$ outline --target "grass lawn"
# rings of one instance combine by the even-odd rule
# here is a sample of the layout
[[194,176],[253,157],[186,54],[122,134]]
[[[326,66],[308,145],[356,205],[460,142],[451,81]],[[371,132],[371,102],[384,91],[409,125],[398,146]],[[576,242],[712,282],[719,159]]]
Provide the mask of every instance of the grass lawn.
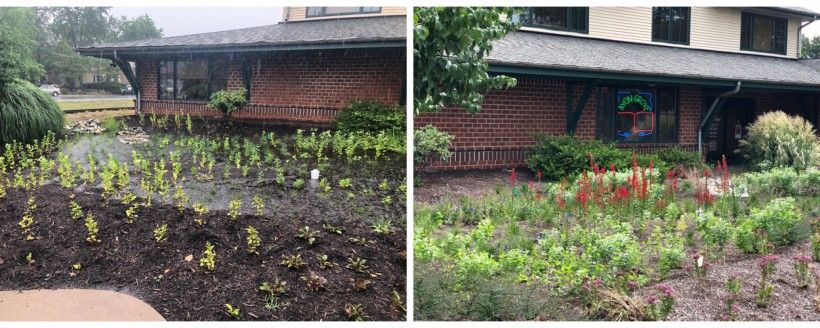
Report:
[[68,112],[80,111],[92,109],[111,109],[134,108],[134,101],[131,99],[119,99],[117,100],[99,100],[77,101],[58,101],[58,104],[63,111]]

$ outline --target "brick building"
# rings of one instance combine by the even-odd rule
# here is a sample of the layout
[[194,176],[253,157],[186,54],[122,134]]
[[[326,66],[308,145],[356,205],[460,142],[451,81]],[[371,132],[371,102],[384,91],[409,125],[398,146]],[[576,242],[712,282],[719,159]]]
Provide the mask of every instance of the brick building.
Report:
[[432,124],[454,135],[452,160],[433,164],[439,169],[491,168],[523,166],[526,149],[535,143],[534,134],[545,133],[554,135],[573,134],[577,137],[615,142],[621,147],[647,151],[677,145],[692,150],[701,150],[706,157],[732,156],[747,127],[759,113],[775,110],[801,115],[817,126],[820,122],[820,60],[799,60],[799,29],[815,20],[818,14],[801,8],[617,7],[551,7],[529,9],[517,18],[523,27],[497,42],[488,58],[491,73],[517,77],[517,87],[489,93],[479,114],[470,114],[459,108],[448,108],[438,113],[416,116],[414,126],[419,127]]
[[333,120],[338,110],[351,100],[374,100],[389,104],[403,103],[405,94],[406,50],[405,11],[400,7],[285,7],[284,22],[273,25],[191,35],[127,42],[99,44],[77,50],[82,54],[111,60],[122,69],[137,95],[136,108],[137,112],[164,114],[188,113],[201,116],[221,116],[220,112],[205,107],[210,95],[219,90],[248,89],[248,104],[232,115],[236,118],[277,120],[295,122],[327,123]]

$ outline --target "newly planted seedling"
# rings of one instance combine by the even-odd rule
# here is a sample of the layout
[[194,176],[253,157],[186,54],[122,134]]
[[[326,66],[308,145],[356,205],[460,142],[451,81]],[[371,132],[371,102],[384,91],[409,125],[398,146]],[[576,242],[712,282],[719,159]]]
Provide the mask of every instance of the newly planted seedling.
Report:
[[297,270],[305,267],[307,265],[301,257],[301,253],[296,255],[292,255],[288,256],[283,255],[280,264],[290,269],[295,269]]
[[262,216],[264,213],[265,205],[262,197],[258,195],[254,195],[253,199],[252,200],[252,205],[254,209],[257,216]]
[[316,242],[317,237],[319,236],[319,232],[315,230],[311,230],[309,226],[303,226],[305,227],[299,229],[297,234],[296,236],[306,241],[311,246],[315,244]]
[[321,269],[326,269],[330,268],[334,266],[334,263],[330,261],[328,255],[326,254],[321,254],[317,256],[319,263],[319,265]]
[[201,203],[196,203],[192,206],[194,211],[197,215],[197,219],[195,219],[195,222],[200,226],[204,225],[204,215],[208,213],[209,211],[207,207]]
[[352,185],[352,180],[349,178],[343,178],[338,181],[338,186],[343,189],[347,189],[351,187]]
[[303,179],[299,178],[295,180],[294,180],[292,184],[293,188],[296,189],[301,189],[305,186],[305,182]]
[[345,305],[345,312],[349,319],[356,321],[362,321],[369,317],[365,315],[362,304],[351,304],[349,303]]
[[215,269],[216,259],[216,253],[213,246],[210,242],[206,242],[205,249],[199,263],[201,267],[202,267],[209,271],[213,271]]
[[312,271],[311,270],[307,276],[301,276],[300,279],[306,282],[308,288],[317,291],[325,289],[325,284],[327,283],[327,279],[319,275]]
[[344,228],[340,226],[336,226],[330,223],[325,223],[324,222],[323,227],[327,232],[340,235],[344,233],[345,229]]
[[89,212],[86,216],[85,221],[85,225],[87,232],[87,236],[86,241],[90,244],[96,244],[101,242],[98,238],[98,225],[92,213]]
[[34,217],[34,212],[37,208],[36,199],[34,196],[30,196],[27,201],[26,209],[22,218],[18,223],[22,231],[25,236],[25,240],[33,240],[34,238],[31,232],[31,227],[35,224]]
[[157,243],[159,243],[165,241],[167,237],[168,228],[168,224],[163,224],[154,229],[154,238]]
[[247,236],[246,240],[247,242],[247,249],[249,253],[254,254],[259,254],[257,250],[261,243],[261,239],[257,230],[253,226],[249,226],[246,228]]
[[360,273],[364,273],[369,268],[366,264],[367,261],[363,259],[356,257],[355,259],[353,258],[349,258],[347,259],[348,265],[347,263],[346,268]]
[[239,307],[235,307],[229,303],[225,303],[226,312],[231,318],[235,319],[239,319],[241,315],[241,310]]
[[228,215],[232,221],[236,221],[239,217],[241,213],[240,212],[241,207],[242,205],[242,201],[239,197],[230,201],[228,207]]
[[385,236],[391,235],[393,233],[394,229],[390,220],[382,219],[375,220],[377,221],[372,225],[372,227],[373,231],[378,234]]

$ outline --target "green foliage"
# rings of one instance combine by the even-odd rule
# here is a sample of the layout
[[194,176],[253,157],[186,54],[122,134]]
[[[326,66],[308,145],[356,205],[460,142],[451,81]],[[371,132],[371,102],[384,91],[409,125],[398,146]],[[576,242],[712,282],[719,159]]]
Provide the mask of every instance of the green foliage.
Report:
[[120,121],[113,117],[106,117],[101,123],[102,127],[105,129],[107,133],[115,135],[121,130],[123,125]]
[[261,245],[261,239],[257,230],[253,226],[249,226],[246,228],[247,238],[246,236],[247,245],[247,249],[249,253],[254,254],[259,254],[257,250]]
[[812,259],[816,262],[820,262],[820,232],[816,232],[812,237],[811,242],[811,249]]
[[750,194],[761,194],[777,196],[781,197],[786,196],[812,196],[820,193],[820,169],[815,167],[811,167],[803,171],[799,171],[789,167],[782,168],[773,168],[769,170],[758,172],[748,172],[741,175],[733,181],[736,185],[741,185],[746,186]]
[[511,8],[463,7],[415,7],[413,16],[414,56],[414,107],[417,113],[438,111],[447,105],[456,105],[472,113],[478,112],[484,100],[484,94],[492,90],[513,87],[516,83],[516,79],[501,75],[493,76],[488,75],[488,65],[484,58],[492,51],[492,42],[502,38],[519,26],[514,22],[501,16],[512,17],[517,11]]
[[387,132],[393,134],[403,135],[406,128],[406,112],[404,108],[400,106],[389,106],[376,101],[350,101],[339,113],[334,124],[335,128],[339,131],[347,133],[363,132],[372,133]]
[[159,226],[154,230],[154,238],[157,243],[162,242],[166,240],[167,236],[168,229],[168,225],[167,224],[163,224]]
[[225,304],[226,312],[231,318],[235,319],[239,319],[241,315],[241,310],[239,307],[235,307],[232,305],[228,303]]
[[697,221],[697,226],[698,230],[702,235],[704,241],[708,247],[717,247],[717,252],[722,252],[726,244],[730,242],[734,231],[730,223],[724,219],[716,216],[711,212],[706,212],[698,216]]
[[216,259],[216,253],[214,249],[214,245],[213,245],[208,241],[205,245],[205,249],[199,263],[200,267],[202,267],[209,271],[213,271],[215,269]]
[[701,168],[705,166],[703,159],[697,152],[684,149],[681,147],[676,145],[656,152],[657,157],[660,161],[668,164],[674,167],[679,166],[685,168]]
[[207,106],[209,108],[220,110],[225,118],[229,118],[233,112],[237,111],[239,108],[247,103],[246,90],[244,89],[232,90],[221,90],[212,94]]
[[[529,149],[525,160],[529,168],[535,172],[540,171],[545,179],[556,181],[568,177],[574,177],[584,171],[589,171],[589,153],[593,158],[595,163],[603,167],[609,167],[613,165],[618,169],[632,168],[632,155],[630,151],[617,148],[614,144],[602,142],[598,140],[588,140],[578,139],[572,136],[553,136],[542,134],[536,136],[537,144]],[[656,155],[652,154],[637,154],[638,165],[646,168],[651,160],[656,172],[665,172],[671,167]]]
[[36,14],[34,8],[16,7],[0,7],[0,90],[4,84],[11,82],[15,79],[21,79],[31,81],[35,81],[45,74],[43,66],[37,62],[34,55],[37,44],[38,27]]
[[133,41],[157,38],[161,38],[163,35],[163,29],[157,27],[151,17],[146,14],[132,18],[124,17],[117,23],[117,39],[120,41]]
[[736,233],[736,243],[741,250],[748,253],[761,251],[761,246],[759,243],[759,237],[756,233],[758,230],[765,231],[768,241],[772,243],[776,246],[781,246],[790,245],[807,238],[807,228],[800,211],[795,205],[795,199],[790,197],[786,198],[778,198],[771,201],[762,209],[752,208],[749,220],[742,222],[739,226]]
[[35,86],[27,81],[16,80],[0,87],[0,144],[9,143],[16,141],[25,143],[45,137],[49,132],[58,134],[62,131],[64,123],[64,114],[55,101],[48,95],[42,92]]
[[666,277],[669,272],[673,269],[680,268],[683,264],[686,259],[686,255],[682,247],[678,246],[671,247],[665,247],[661,249],[660,256],[658,262],[658,272],[662,277]]
[[814,128],[810,122],[797,115],[789,115],[781,111],[775,111],[766,113],[758,117],[755,122],[751,124],[745,138],[740,141],[740,147],[739,151],[747,161],[759,169],[765,170],[776,167],[792,167],[798,170],[803,170],[812,166],[817,166],[820,161],[820,139],[815,133]]
[[90,244],[96,244],[101,242],[98,238],[98,224],[94,217],[91,213],[88,213],[85,220],[85,225],[87,232],[87,236],[86,241]]
[[820,35],[816,35],[810,39],[806,35],[801,35],[801,54],[800,52],[801,59],[820,59]]
[[439,161],[447,161],[453,155],[450,150],[450,146],[454,136],[440,130],[432,125],[428,125],[419,129],[414,132],[414,161],[417,169],[421,167],[435,155]]

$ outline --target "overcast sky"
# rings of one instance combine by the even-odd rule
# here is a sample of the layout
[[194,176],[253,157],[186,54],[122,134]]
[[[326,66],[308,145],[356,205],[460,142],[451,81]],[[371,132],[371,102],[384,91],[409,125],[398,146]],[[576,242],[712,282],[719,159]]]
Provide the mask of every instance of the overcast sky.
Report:
[[109,13],[118,17],[122,16],[133,17],[148,14],[163,31],[165,36],[172,36],[210,32],[240,28],[274,24],[280,22],[282,18],[282,7],[188,7],[181,8],[171,7],[113,7]]
[[[156,24],[163,29],[165,36],[173,36],[218,31],[239,28],[275,24],[282,20],[282,7],[179,7],[113,7],[111,13],[117,16],[135,17],[146,13],[153,18]],[[820,21],[816,21],[803,30],[804,35],[810,36],[820,36]],[[820,5],[805,5],[806,8],[820,13]]]

